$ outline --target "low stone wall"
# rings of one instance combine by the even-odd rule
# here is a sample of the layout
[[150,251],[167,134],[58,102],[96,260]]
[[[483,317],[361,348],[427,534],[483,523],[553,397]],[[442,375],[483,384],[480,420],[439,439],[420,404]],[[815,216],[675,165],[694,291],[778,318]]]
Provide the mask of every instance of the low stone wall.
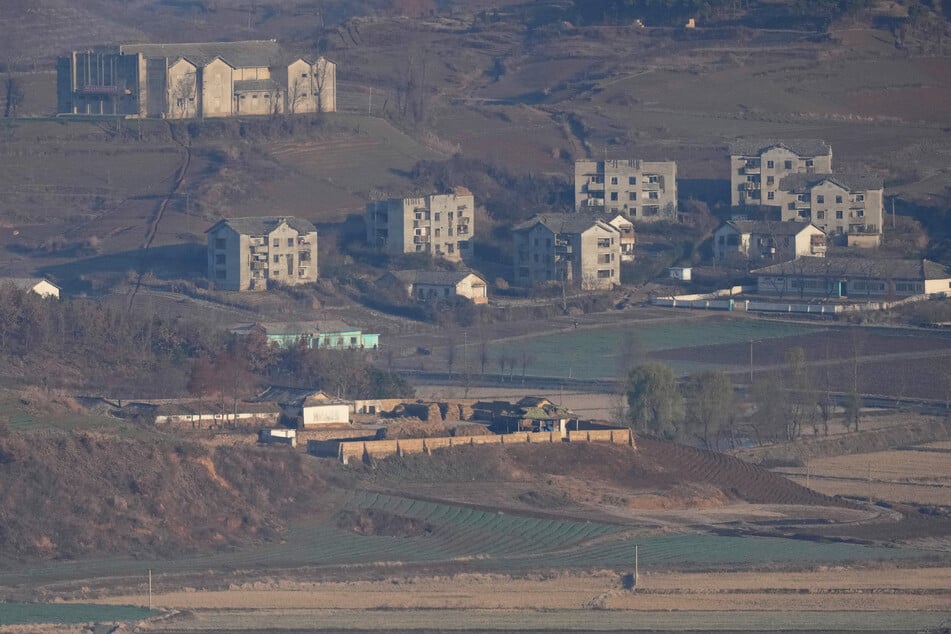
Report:
[[[333,456],[332,447],[336,444],[338,458],[346,465],[352,460],[362,461],[368,458],[383,458],[395,455],[430,453],[435,450],[454,447],[493,444],[520,444],[543,443],[551,444],[563,442],[559,432],[518,432],[510,434],[387,440],[359,441],[345,441],[332,443],[312,441],[308,443],[308,453],[319,456]],[[630,429],[608,429],[606,430],[585,430],[569,432],[568,441],[576,443],[588,443],[592,442],[618,444],[636,447]]]

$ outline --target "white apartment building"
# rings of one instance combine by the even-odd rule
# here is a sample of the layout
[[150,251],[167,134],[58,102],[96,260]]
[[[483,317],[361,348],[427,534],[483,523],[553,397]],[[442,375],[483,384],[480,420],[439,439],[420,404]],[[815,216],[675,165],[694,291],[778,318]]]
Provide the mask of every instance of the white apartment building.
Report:
[[472,240],[474,236],[474,198],[471,192],[463,187],[455,187],[450,194],[436,194],[415,198],[392,199],[368,203],[365,217],[368,244],[392,255],[407,253],[424,253],[432,257],[440,257],[450,261],[470,261],[472,254]]
[[315,282],[318,276],[317,257],[317,233],[315,227],[308,221],[292,217],[269,216],[223,219],[207,230],[208,275],[217,288],[224,290],[251,291],[266,290],[269,284],[297,285]]
[[575,164],[574,186],[575,194],[575,207],[577,211],[602,211],[606,213],[621,213],[633,221],[677,220],[677,162],[669,161],[654,162],[635,160],[578,160]]
[[781,179],[793,174],[827,174],[832,172],[832,147],[820,140],[760,141],[738,141],[731,145],[731,206],[754,205],[780,206]]
[[609,289],[620,283],[621,240],[619,230],[612,225],[590,214],[571,213],[567,214],[541,214],[515,227],[513,231],[514,249],[514,277],[516,284],[529,286],[549,282],[563,282],[575,284],[584,290]]
[[867,175],[835,175],[827,174],[811,175],[798,174],[785,177],[780,184],[781,190],[777,199],[780,206],[782,220],[794,220],[811,222],[829,235],[833,240],[852,246],[876,247],[881,243],[884,211],[883,198],[883,185],[881,180]]

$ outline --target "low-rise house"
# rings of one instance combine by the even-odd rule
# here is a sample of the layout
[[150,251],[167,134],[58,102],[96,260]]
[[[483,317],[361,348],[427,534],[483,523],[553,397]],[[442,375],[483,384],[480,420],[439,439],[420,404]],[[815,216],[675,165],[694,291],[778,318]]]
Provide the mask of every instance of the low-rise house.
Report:
[[60,295],[60,288],[54,284],[43,278],[30,278],[0,278],[0,286],[11,285],[20,290],[26,292],[32,292],[44,298],[49,297],[59,299]]
[[731,144],[731,206],[779,205],[780,180],[792,174],[827,174],[832,172],[832,147],[821,140],[740,140]]
[[880,245],[883,230],[884,200],[882,179],[868,175],[824,174],[793,174],[782,179],[776,199],[781,211],[781,219],[811,222],[832,237],[849,246],[876,247]]
[[225,290],[246,291],[266,290],[269,284],[298,285],[316,282],[318,276],[317,259],[318,242],[316,228],[308,221],[299,218],[280,216],[233,218],[221,220],[206,231],[207,241],[208,275],[217,288]]
[[714,256],[718,261],[735,255],[750,260],[786,261],[801,256],[810,256],[823,257],[826,252],[826,235],[822,230],[808,222],[751,221],[732,220],[725,223],[714,232]]
[[320,390],[271,386],[257,397],[257,401],[277,403],[287,424],[305,429],[316,426],[339,424],[350,424],[351,404],[347,401],[333,397]]
[[365,218],[367,242],[370,246],[392,255],[407,253],[421,253],[455,262],[470,261],[473,254],[472,241],[475,233],[474,218],[474,197],[466,187],[454,187],[451,193],[408,198],[374,201],[367,204]]
[[677,164],[671,161],[611,160],[598,161],[584,159],[576,161],[574,181],[576,211],[602,211],[613,214],[622,213],[634,221],[677,220]]
[[236,335],[247,335],[253,332],[259,332],[266,336],[268,340],[284,348],[299,345],[310,348],[343,349],[377,349],[379,345],[379,334],[365,333],[340,321],[334,320],[322,320],[318,321],[290,322],[259,322],[236,325],[229,330]]
[[154,413],[154,423],[159,424],[166,424],[181,427],[188,427],[201,429],[229,424],[246,425],[277,424],[281,411],[274,403],[254,403],[240,402],[236,404],[225,401],[215,404],[191,401],[187,402],[163,403],[157,406]]
[[540,214],[516,226],[513,231],[514,249],[514,281],[521,285],[533,285],[551,282],[573,283],[584,290],[609,289],[620,283],[620,232],[616,227],[590,214],[578,213],[563,214]]
[[488,302],[486,281],[472,271],[428,271],[400,270],[390,272],[381,277],[377,282],[386,285],[394,285],[404,289],[407,295],[421,301],[451,300],[458,298],[465,298],[476,304],[484,304]]
[[757,278],[757,293],[782,296],[786,295],[860,298],[865,297],[907,297],[916,295],[951,294],[951,268],[929,260],[874,259],[868,258],[829,258],[801,257],[794,260],[765,267],[751,272]]

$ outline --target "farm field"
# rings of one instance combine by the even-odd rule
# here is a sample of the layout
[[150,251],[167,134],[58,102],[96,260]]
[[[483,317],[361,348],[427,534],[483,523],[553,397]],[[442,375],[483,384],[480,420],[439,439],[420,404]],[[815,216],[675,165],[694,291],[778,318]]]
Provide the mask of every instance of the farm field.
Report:
[[127,621],[144,619],[155,614],[144,607],[136,605],[114,604],[24,603],[12,603],[0,602],[0,627],[32,624],[36,623],[53,624],[76,624],[94,622]]
[[784,468],[778,471],[790,476],[795,481],[805,485],[807,469],[809,479],[808,486],[814,490],[829,495],[839,495],[857,498],[869,497],[893,503],[951,506],[951,452],[929,444],[904,450],[888,451],[813,459],[809,461],[807,467],[795,468]]
[[[616,378],[627,352],[624,342],[626,337],[633,335],[637,344],[651,356],[663,350],[700,347],[716,342],[722,345],[738,344],[752,339],[760,341],[775,340],[816,332],[821,326],[805,323],[797,323],[752,319],[733,319],[709,318],[701,321],[676,321],[660,324],[639,324],[635,327],[620,325],[594,329],[579,329],[489,344],[490,354],[494,359],[502,352],[512,358],[519,374],[522,370],[522,358],[530,359],[525,365],[525,374],[563,378]],[[708,358],[698,355],[688,359],[678,359],[674,368],[684,373],[719,364],[718,357]]]

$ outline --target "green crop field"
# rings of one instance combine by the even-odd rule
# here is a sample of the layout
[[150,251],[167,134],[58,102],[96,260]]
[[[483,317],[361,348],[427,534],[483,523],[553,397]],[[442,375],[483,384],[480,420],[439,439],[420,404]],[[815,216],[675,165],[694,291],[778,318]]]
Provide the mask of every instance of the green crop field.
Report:
[[145,561],[115,558],[53,564],[43,568],[12,570],[0,573],[0,585],[36,582],[46,579],[140,576],[143,581],[150,567],[160,588],[162,574],[215,570],[247,570],[321,566],[449,564],[471,571],[527,572],[541,568],[566,568],[585,569],[622,567],[632,565],[634,545],[638,544],[641,564],[647,569],[703,569],[709,567],[750,567],[783,564],[851,562],[921,558],[935,554],[928,551],[777,538],[698,535],[634,536],[622,526],[596,522],[531,518],[527,516],[416,500],[397,496],[356,491],[343,503],[346,511],[377,510],[402,518],[424,520],[430,530],[407,536],[365,535],[337,527],[335,518],[321,523],[294,527],[285,534],[282,541],[238,551],[210,553],[163,561]]
[[0,603],[0,626],[38,624],[70,624],[140,620],[158,614],[145,608],[132,606],[50,603]]
[[[632,335],[645,352],[783,338],[812,333],[821,330],[822,326],[751,319],[724,319],[720,320],[689,321],[662,324],[615,327],[593,330],[577,330],[499,343],[490,346],[490,357],[496,359],[502,354],[512,357],[521,372],[521,358],[527,354],[526,374],[564,378],[616,378],[623,356],[630,353],[625,348],[624,339]],[[671,365],[681,372],[689,372],[706,365],[699,362],[680,362]]]

